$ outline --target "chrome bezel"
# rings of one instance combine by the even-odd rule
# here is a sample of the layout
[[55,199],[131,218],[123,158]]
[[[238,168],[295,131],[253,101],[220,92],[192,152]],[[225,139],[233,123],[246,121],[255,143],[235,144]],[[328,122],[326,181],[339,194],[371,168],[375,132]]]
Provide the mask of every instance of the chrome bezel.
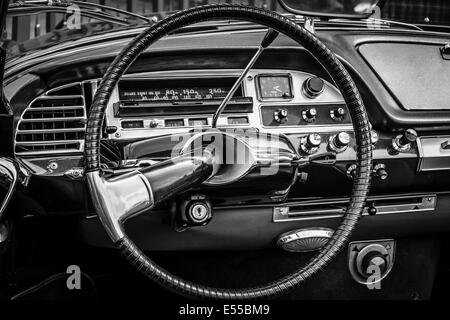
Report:
[[409,143],[405,145],[401,146],[399,142],[402,137],[402,135],[399,135],[392,139],[392,146],[394,150],[401,153],[402,152],[408,152],[411,148],[411,143]]
[[[256,75],[255,76],[255,84],[257,95],[257,97],[258,101],[262,102],[271,101],[291,101],[295,98],[295,94],[294,90],[292,77],[291,73],[260,73]],[[279,97],[262,97],[262,94],[260,86],[260,79],[264,77],[288,77],[291,94],[291,96],[287,98]]]
[[[87,121],[87,114],[85,96],[83,85],[84,82],[75,82],[73,83],[67,84],[50,89],[46,91],[32,100],[23,111],[15,126],[14,139],[14,154],[17,156],[29,156],[40,157],[61,154],[65,155],[76,154],[82,154],[84,151],[84,139],[76,140],[64,140],[42,141],[33,141],[17,142],[17,135],[22,133],[26,134],[52,132],[71,132],[86,131]],[[36,110],[37,108],[30,108],[36,101],[46,99],[59,99],[62,98],[81,98],[83,104],[79,106],[71,106],[70,109],[78,108],[83,110],[83,116],[67,118],[47,118],[25,119],[24,116],[26,112],[32,109]],[[32,130],[26,130],[24,131],[19,129],[20,124],[26,122],[33,122],[42,121],[40,122],[64,121],[68,119],[84,121],[84,126],[79,128],[71,129],[54,129]],[[32,151],[16,152],[16,147],[22,145],[33,145],[66,144],[68,143],[76,143],[80,146],[77,149]],[[76,85],[79,85],[81,89],[81,95],[50,95],[52,92]]]

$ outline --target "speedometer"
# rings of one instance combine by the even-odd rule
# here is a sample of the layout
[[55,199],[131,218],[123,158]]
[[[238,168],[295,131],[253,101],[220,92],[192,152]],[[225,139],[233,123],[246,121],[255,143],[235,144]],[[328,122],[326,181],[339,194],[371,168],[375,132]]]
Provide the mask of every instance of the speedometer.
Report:
[[275,98],[290,99],[293,97],[291,83],[291,79],[289,75],[259,75],[257,78],[257,83],[259,95],[261,99],[268,99]]

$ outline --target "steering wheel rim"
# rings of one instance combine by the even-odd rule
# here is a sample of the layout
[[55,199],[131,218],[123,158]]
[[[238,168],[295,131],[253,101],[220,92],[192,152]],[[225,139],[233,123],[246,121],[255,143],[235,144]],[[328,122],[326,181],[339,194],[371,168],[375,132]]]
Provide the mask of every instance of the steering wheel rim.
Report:
[[[96,91],[88,119],[85,141],[85,168],[90,192],[94,200],[108,192],[108,185],[101,176],[99,154],[101,130],[107,104],[114,88],[121,77],[142,52],[159,39],[176,29],[195,23],[216,19],[234,19],[257,23],[266,26],[286,35],[304,47],[325,69],[341,92],[348,107],[353,124],[356,142],[357,166],[349,205],[340,224],[327,244],[302,268],[276,281],[256,287],[241,289],[224,289],[195,284],[173,275],[159,266],[144,254],[123,231],[122,227],[125,220],[105,213],[101,206],[107,206],[107,197],[101,201],[95,200],[94,205],[103,225],[108,232],[115,245],[130,262],[145,275],[162,286],[179,294],[198,298],[231,299],[267,298],[282,294],[305,281],[321,270],[344,248],[362,213],[369,190],[371,173],[372,149],[368,117],[364,105],[357,88],[349,74],[333,53],[315,36],[291,20],[277,13],[257,8],[225,4],[221,5],[209,5],[183,10],[147,28],[125,47],[108,68]],[[143,188],[151,195],[151,186],[147,183]],[[151,196],[143,202],[152,202]]]

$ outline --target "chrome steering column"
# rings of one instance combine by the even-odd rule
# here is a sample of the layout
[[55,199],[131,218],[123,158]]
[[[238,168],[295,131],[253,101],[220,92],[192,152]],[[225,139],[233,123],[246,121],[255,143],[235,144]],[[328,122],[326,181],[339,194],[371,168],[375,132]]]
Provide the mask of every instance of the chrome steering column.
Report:
[[97,212],[101,221],[107,228],[108,234],[114,242],[124,238],[123,225],[126,220],[141,213],[149,211],[154,205],[163,201],[174,195],[206,180],[217,172],[217,167],[214,163],[214,156],[208,149],[204,149],[200,154],[184,154],[149,167],[139,171],[134,171],[108,179],[98,172],[91,172],[87,173],[88,186]]

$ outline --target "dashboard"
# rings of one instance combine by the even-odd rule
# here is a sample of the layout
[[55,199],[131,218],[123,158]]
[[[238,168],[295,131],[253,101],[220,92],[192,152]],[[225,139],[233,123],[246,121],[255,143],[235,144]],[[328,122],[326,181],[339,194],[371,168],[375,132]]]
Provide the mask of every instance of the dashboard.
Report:
[[[255,226],[245,239],[247,246],[259,247],[268,243],[273,236],[295,225],[332,224],[343,214],[352,185],[356,155],[353,127],[345,101],[326,73],[305,51],[280,36],[274,46],[261,56],[261,62],[250,71],[218,120],[218,129],[240,135],[268,134],[281,136],[301,159],[314,159],[314,163],[298,170],[294,181],[286,180],[293,173],[283,167],[276,176],[261,177],[261,168],[252,168],[241,180],[219,186],[203,185],[188,192],[187,196],[202,196],[209,200],[219,219],[238,219],[242,224],[236,231],[235,242],[222,245],[227,248],[241,245],[246,224]],[[126,172],[157,163],[168,158],[178,141],[172,141],[170,137],[184,135],[211,127],[213,114],[242,71],[241,67],[252,54],[252,45],[264,33],[258,30],[238,35],[236,41],[227,41],[223,50],[217,50],[217,35],[175,36],[162,40],[160,45],[140,58],[114,89],[107,107],[101,146],[101,161],[104,169]],[[14,105],[13,154],[30,173],[27,198],[33,198],[33,205],[27,205],[25,212],[38,215],[36,201],[41,211],[48,215],[81,214],[90,222],[94,211],[85,190],[83,160],[86,119],[97,87],[114,51],[106,45],[55,57],[49,56],[52,60],[19,76],[11,76],[5,90]],[[364,35],[344,32],[337,35],[330,31],[321,33],[322,40],[340,56],[352,75],[362,95],[373,127],[371,131],[374,161],[371,193],[364,215],[370,219],[377,212],[386,231],[391,230],[389,221],[406,221],[410,215],[419,215],[417,228],[425,227],[430,213],[441,212],[446,202],[441,198],[448,190],[450,148],[448,126],[444,109],[434,110],[428,105],[426,115],[418,107],[410,110],[402,107],[403,97],[395,86],[400,101],[384,84],[399,80],[386,77],[387,70],[380,76],[370,66],[379,69],[377,54],[367,52],[372,40],[379,41],[378,35]],[[164,220],[164,212],[176,209],[165,203],[151,219]],[[146,243],[148,249],[173,248],[180,243],[171,242],[162,244]],[[188,248],[202,246],[193,238],[183,244]],[[104,60],[92,61],[92,51],[105,56]],[[164,240],[168,231],[152,228]],[[395,34],[392,41],[398,42],[403,38]],[[239,220],[242,215],[250,218],[246,223]],[[222,247],[218,242],[204,247]],[[262,237],[260,228],[269,228]],[[196,45],[202,50],[186,50]],[[136,233],[144,232],[135,224]],[[212,227],[216,235],[223,232]],[[94,228],[86,221],[86,228]]]
[[[213,114],[240,74],[238,70],[207,70],[203,71],[183,71],[161,72],[126,76],[115,90],[108,106],[106,122],[109,138],[122,140],[155,136],[182,132],[200,126],[210,126]],[[347,111],[339,92],[336,88],[319,78],[321,82],[320,93],[315,97],[308,97],[303,88],[305,83],[314,76],[306,72],[264,69],[250,72],[225,109],[217,123],[220,128],[234,127],[273,131],[282,133],[301,132],[328,132],[326,126],[333,125],[334,129],[350,130],[351,125]],[[334,117],[340,107],[343,115]],[[140,97],[136,99],[122,98],[126,97]],[[184,93],[194,92],[190,95]]]

